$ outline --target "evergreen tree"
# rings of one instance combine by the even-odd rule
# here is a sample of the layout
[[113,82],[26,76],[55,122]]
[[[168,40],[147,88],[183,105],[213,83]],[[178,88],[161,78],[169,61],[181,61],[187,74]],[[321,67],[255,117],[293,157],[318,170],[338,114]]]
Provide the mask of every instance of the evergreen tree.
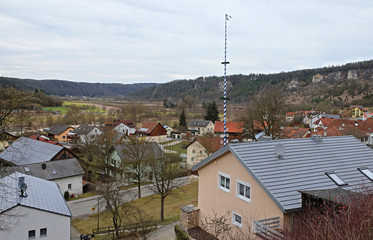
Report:
[[208,103],[207,108],[206,117],[205,115],[205,120],[210,120],[214,122],[215,124],[215,121],[219,121],[219,112],[215,101],[211,102],[213,103]]
[[185,109],[183,108],[181,113],[179,117],[179,126],[182,128],[186,128],[186,116]]

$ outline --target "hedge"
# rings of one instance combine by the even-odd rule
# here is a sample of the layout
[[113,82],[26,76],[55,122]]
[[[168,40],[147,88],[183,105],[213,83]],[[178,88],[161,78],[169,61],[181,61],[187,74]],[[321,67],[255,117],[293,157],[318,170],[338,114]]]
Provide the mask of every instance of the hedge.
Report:
[[174,229],[176,236],[178,240],[190,240],[190,238],[187,232],[184,231],[179,225],[175,225]]

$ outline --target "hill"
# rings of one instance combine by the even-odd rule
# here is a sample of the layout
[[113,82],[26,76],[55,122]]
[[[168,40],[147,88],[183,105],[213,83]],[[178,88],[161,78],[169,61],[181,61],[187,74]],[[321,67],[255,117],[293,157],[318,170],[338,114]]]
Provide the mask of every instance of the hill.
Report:
[[[351,104],[360,104],[368,106],[373,106],[372,84],[373,76],[373,60],[351,63],[340,66],[333,66],[321,68],[300,70],[270,74],[231,75],[227,77],[228,82],[227,87],[228,96],[232,102],[240,103],[249,101],[256,93],[266,87],[274,87],[280,91],[284,92],[288,101],[294,104],[317,104],[321,102],[327,102],[329,105],[340,106]],[[172,101],[180,101],[189,95],[193,97],[194,101],[199,102],[217,100],[223,95],[223,77],[212,76],[210,77],[201,77],[191,80],[176,80],[168,83],[156,85],[130,94],[127,96],[136,99],[145,99],[162,101],[165,99]]]
[[156,83],[141,83],[133,84],[105,83],[95,83],[75,82],[60,80],[42,80],[22,79],[16,78],[0,77],[0,87],[12,87],[19,90],[28,91],[33,91],[37,89],[42,89],[47,94],[51,95],[64,96],[68,95],[73,96],[100,97],[104,97],[123,96],[128,94],[139,90],[157,85]]

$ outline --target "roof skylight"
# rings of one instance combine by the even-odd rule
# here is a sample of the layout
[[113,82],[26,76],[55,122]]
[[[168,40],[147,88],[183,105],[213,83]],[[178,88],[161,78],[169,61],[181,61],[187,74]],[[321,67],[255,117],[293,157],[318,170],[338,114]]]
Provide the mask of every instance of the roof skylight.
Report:
[[341,178],[336,175],[336,173],[332,172],[327,172],[326,174],[333,182],[339,186],[347,185],[348,184],[344,182]]
[[366,168],[358,168],[358,170],[362,172],[366,177],[373,181],[373,173],[370,169]]
[[30,172],[30,169],[26,166],[24,166],[25,173],[26,172]]

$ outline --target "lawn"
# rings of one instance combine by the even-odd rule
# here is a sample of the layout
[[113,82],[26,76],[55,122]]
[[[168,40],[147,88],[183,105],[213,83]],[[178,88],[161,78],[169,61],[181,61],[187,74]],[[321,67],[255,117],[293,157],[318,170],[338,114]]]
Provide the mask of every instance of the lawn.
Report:
[[165,149],[169,150],[176,151],[178,155],[183,154],[187,154],[187,149],[185,147],[190,143],[188,142],[180,142],[180,143],[170,146],[165,146]]
[[[148,216],[161,224],[169,224],[176,221],[180,219],[180,207],[190,204],[197,205],[198,182],[195,182],[188,185],[182,187],[174,191],[174,194],[168,196],[165,200],[165,220],[163,223],[159,222],[160,219],[160,200],[158,195],[155,195],[134,200],[132,209],[138,208],[142,210],[146,216]],[[76,219],[78,218],[72,220],[72,226],[80,232],[83,233],[92,233],[92,229],[97,228],[97,214],[93,214],[84,219]],[[100,227],[104,227],[113,226],[110,216],[109,211],[105,211],[100,213]],[[125,221],[129,218],[131,218],[131,214],[129,214]]]

